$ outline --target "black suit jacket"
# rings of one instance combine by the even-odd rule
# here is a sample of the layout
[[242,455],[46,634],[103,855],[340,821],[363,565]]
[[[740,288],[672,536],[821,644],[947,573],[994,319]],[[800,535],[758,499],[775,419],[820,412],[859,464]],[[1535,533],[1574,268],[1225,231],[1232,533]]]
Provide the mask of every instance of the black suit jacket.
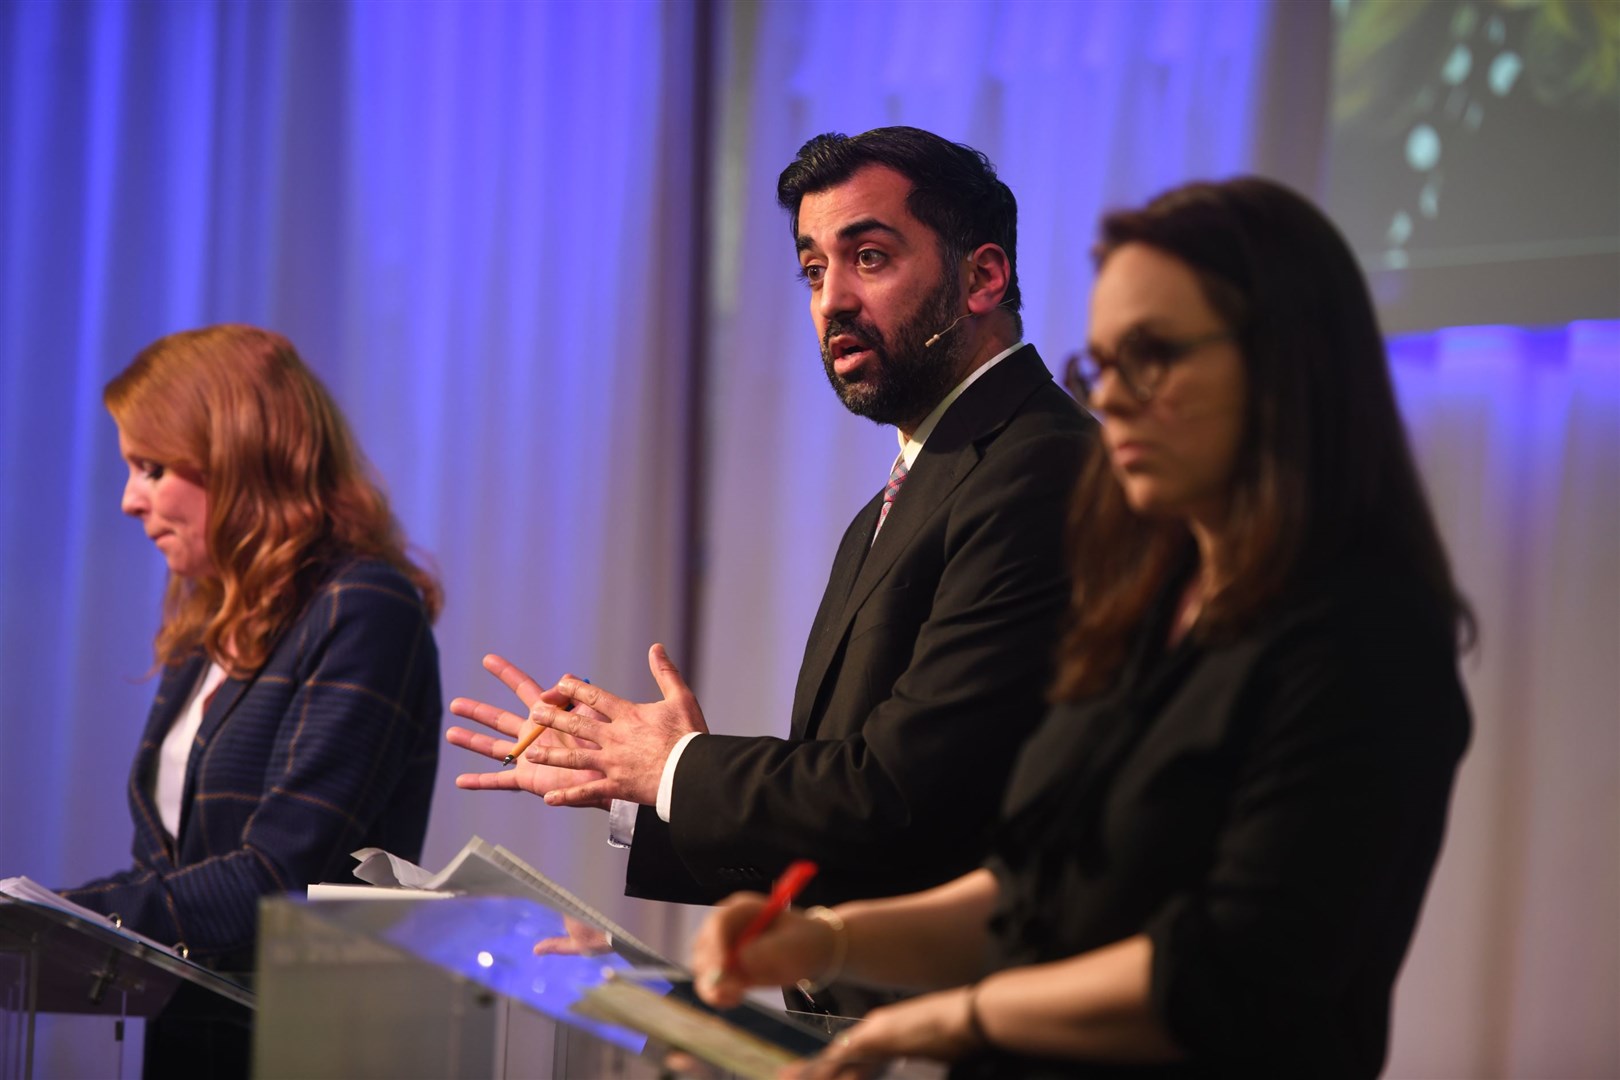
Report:
[[128,796],[135,827],[130,868],[62,893],[80,905],[121,917],[125,924],[164,943],[186,943],[194,959],[237,971],[252,966],[259,896],[351,877],[350,851],[375,845],[412,859],[419,858],[429,812],[438,753],[441,704],[437,649],[421,598],[403,574],[381,562],[350,560],[332,569],[298,619],[278,640],[263,668],[245,679],[229,678],[220,685],[196,735],[185,778],[178,838],[164,829],[151,791],[162,742],[205,667],[201,654],[164,672],[130,775]]
[[1016,766],[989,866],[999,883],[988,958],[993,969],[1057,961],[1142,933],[1152,938],[1151,1007],[1189,1059],[1173,1065],[1136,1067],[1016,1057],[998,1050],[956,1066],[951,1077],[1375,1077],[1385,1063],[1391,995],[1440,846],[1454,777],[1470,731],[1469,708],[1458,678],[1455,636],[1426,585],[1401,561],[1369,561],[1297,585],[1256,627],[1217,642],[1164,645],[1185,581],[1167,587],[1113,687],[1089,700],[1056,706]]
[[982,376],[946,411],[918,457],[874,545],[881,492],[855,517],[840,545],[823,601],[810,633],[796,692],[789,738],[705,735],[690,742],[676,770],[669,825],[649,806],[639,812],[626,883],[630,896],[710,904],[739,889],[762,889],[795,858],[808,857],[821,865],[802,902],[827,903],[909,892],[941,883],[979,866],[1017,750],[1043,714],[1055,632],[1068,600],[1063,527],[1076,475],[1094,441],[1095,425],[1055,383],[1033,348],[1025,347]]

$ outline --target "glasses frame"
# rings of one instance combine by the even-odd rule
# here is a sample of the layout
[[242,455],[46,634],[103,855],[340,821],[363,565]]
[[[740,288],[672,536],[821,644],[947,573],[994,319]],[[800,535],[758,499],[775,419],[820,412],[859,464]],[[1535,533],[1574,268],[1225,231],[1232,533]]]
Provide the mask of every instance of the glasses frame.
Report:
[[[1110,356],[1089,348],[1072,352],[1065,361],[1064,384],[1078,400],[1090,402],[1103,375],[1110,369],[1115,371],[1126,389],[1139,403],[1144,404],[1152,399],[1170,368],[1201,348],[1225,340],[1236,340],[1238,332],[1229,328],[1187,338],[1167,338],[1153,337],[1155,344],[1163,349],[1163,357],[1148,361],[1130,359],[1132,341],[1140,335],[1140,331],[1134,329],[1125,335]],[[1082,370],[1088,357],[1098,370],[1095,378],[1088,378]],[[1153,372],[1150,378],[1144,378],[1145,369]]]

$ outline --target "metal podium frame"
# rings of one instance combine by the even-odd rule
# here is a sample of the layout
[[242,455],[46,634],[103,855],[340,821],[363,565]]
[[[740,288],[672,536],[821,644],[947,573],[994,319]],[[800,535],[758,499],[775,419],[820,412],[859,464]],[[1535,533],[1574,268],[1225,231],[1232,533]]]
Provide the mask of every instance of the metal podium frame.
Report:
[[37,903],[0,895],[0,1076],[32,1077],[35,1057],[35,1023],[39,1013],[102,1015],[122,1020],[151,1017],[163,1008],[183,982],[192,984],[251,1010],[255,1007],[255,995],[247,986],[131,936],[110,924]]

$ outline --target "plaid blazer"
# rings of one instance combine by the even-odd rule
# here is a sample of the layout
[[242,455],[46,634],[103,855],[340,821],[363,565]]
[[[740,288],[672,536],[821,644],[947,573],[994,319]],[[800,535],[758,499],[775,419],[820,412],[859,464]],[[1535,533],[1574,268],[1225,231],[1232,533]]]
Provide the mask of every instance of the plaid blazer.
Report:
[[243,679],[227,678],[207,709],[188,760],[177,838],[163,828],[153,795],[160,745],[207,665],[201,654],[165,671],[131,771],[128,793],[135,828],[131,868],[62,893],[76,903],[120,917],[126,925],[162,942],[187,944],[193,958],[232,970],[252,967],[259,897],[350,876],[349,852],[372,844],[416,861],[420,857],[436,771],[442,705],[436,644],[421,599],[407,578],[385,563],[352,559],[334,564],[302,614],[276,643],[263,669]]

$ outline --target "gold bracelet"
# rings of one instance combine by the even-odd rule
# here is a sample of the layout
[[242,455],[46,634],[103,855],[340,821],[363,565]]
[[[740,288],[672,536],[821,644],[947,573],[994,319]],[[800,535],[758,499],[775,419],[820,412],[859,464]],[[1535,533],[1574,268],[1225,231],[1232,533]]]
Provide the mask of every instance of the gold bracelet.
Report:
[[831,908],[818,905],[806,910],[804,917],[825,923],[834,932],[834,945],[832,959],[814,980],[808,978],[797,980],[796,987],[808,996],[823,990],[840,975],[847,957],[848,937],[844,920]]

